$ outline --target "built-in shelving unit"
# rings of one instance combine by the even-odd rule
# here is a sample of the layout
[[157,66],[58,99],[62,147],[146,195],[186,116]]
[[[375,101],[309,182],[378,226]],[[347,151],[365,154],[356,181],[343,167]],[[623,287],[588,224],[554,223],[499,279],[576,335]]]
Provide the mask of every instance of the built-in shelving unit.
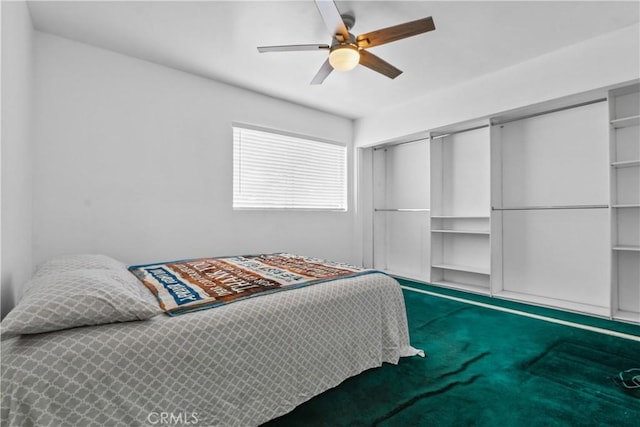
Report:
[[491,269],[490,252],[491,234],[489,208],[489,178],[490,174],[488,126],[475,126],[469,131],[444,131],[442,136],[435,135],[431,142],[431,283],[438,285],[480,293],[488,294],[490,290]]
[[640,134],[639,130],[640,118],[640,87],[636,85],[611,91],[609,95],[610,135],[610,160],[611,172],[610,179],[612,252],[611,253],[611,300],[612,318],[640,323]]
[[494,116],[421,132],[421,138],[409,138],[408,143],[390,143],[373,148],[372,265],[395,275],[456,289],[640,324],[640,84],[598,90],[504,112]]

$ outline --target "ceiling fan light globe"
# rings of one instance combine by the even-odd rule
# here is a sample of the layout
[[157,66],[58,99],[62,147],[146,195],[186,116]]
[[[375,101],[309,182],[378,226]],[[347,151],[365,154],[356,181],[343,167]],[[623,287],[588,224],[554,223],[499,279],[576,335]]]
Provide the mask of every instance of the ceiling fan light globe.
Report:
[[329,55],[329,62],[334,69],[340,71],[350,71],[358,65],[360,58],[360,54],[358,48],[350,45],[340,46],[332,50]]

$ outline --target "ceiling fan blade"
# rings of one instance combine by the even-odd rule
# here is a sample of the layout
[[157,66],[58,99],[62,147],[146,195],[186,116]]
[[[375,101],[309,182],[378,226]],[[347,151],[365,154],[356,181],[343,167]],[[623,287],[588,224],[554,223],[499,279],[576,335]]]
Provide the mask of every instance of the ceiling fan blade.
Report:
[[334,37],[339,34],[344,39],[338,41],[344,41],[349,39],[349,33],[337,7],[333,0],[315,0],[316,5],[326,26],[331,33],[332,37]]
[[292,45],[270,46],[262,46],[257,48],[260,53],[271,52],[299,51],[310,51],[317,50],[328,49],[331,47],[326,44],[303,44],[301,45]]
[[312,85],[318,85],[323,83],[323,82],[326,78],[333,70],[333,68],[329,62],[328,58],[322,65],[321,67],[311,82]]
[[392,79],[396,78],[396,77],[402,73],[402,71],[385,61],[373,54],[372,54],[365,50],[360,50],[360,59],[359,63],[364,66],[372,70],[382,74]]
[[432,17],[425,18],[374,31],[359,35],[356,40],[359,47],[366,48],[380,45],[395,41],[430,31],[435,30],[435,26]]

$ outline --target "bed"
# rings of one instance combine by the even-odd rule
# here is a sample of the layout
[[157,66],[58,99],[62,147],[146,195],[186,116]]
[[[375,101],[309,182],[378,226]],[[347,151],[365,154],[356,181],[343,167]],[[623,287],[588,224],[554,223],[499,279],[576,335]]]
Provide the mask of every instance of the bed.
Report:
[[[162,424],[216,426],[247,426],[258,425],[288,412],[301,403],[339,384],[345,379],[386,362],[396,364],[400,357],[417,355],[419,351],[410,346],[404,301],[399,284],[389,276],[377,272],[334,280],[253,298],[214,308],[171,317],[160,313],[154,297],[120,262],[101,255],[79,255],[59,258],[43,265],[37,272],[22,301],[2,322],[2,378],[1,425],[6,426],[92,426],[137,426]],[[79,301],[77,288],[88,280],[98,281],[101,293],[106,288],[111,295],[124,292],[140,305],[136,310],[129,310],[132,301],[107,300],[102,294],[90,294],[85,301]],[[68,283],[74,284],[68,292],[74,298],[56,307],[37,299],[46,297],[46,286],[64,290]],[[81,310],[71,320],[83,319],[83,325],[65,323],[59,314]],[[98,314],[86,315],[81,311],[93,303],[102,305]],[[115,283],[111,289],[104,283]]]

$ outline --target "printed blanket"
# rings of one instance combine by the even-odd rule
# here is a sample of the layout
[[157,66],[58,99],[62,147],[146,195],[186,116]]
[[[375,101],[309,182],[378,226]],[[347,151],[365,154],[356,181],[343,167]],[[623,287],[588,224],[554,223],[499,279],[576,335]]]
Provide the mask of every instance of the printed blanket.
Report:
[[207,309],[256,296],[300,287],[336,279],[377,272],[376,270],[362,269],[347,264],[284,253],[252,255],[216,258],[205,258],[134,266],[128,267],[157,298],[160,306],[168,315],[172,316],[198,310]]

